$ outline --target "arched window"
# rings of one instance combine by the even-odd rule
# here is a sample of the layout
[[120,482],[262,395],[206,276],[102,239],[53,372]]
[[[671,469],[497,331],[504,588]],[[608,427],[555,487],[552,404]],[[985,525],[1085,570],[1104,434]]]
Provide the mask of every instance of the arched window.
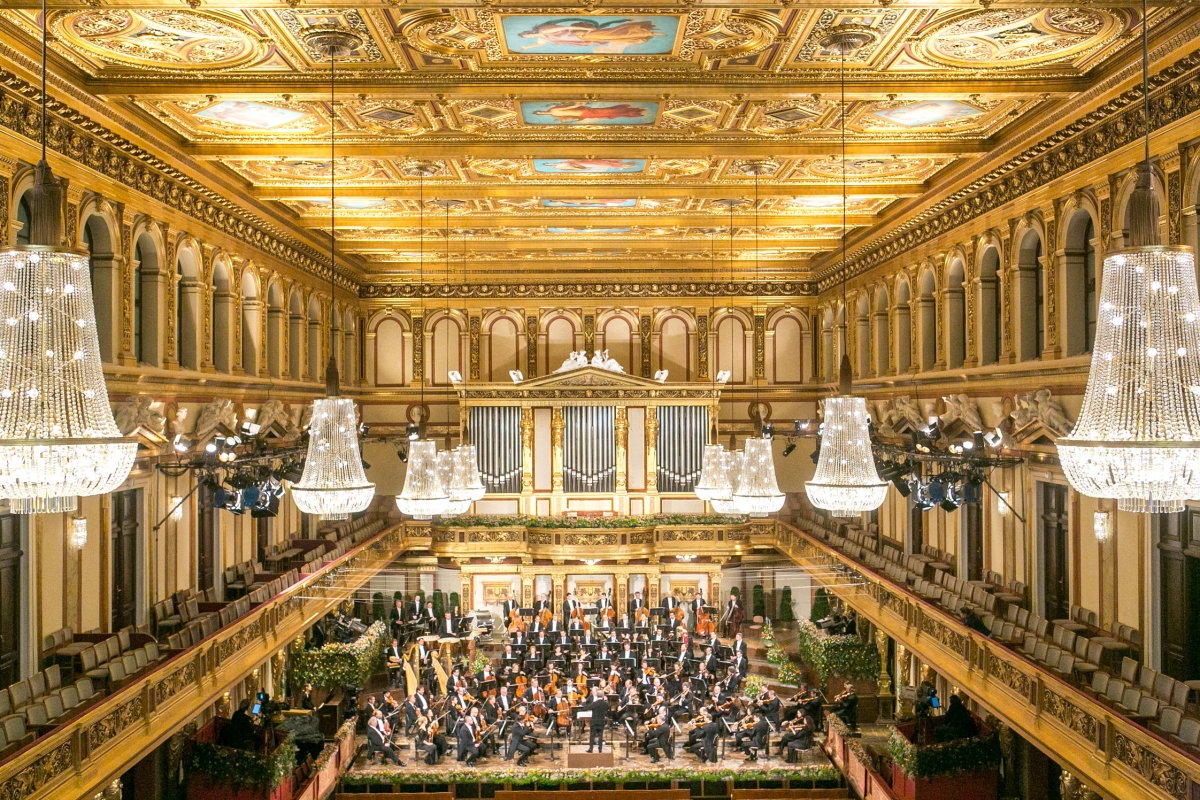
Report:
[[1022,238],[1018,252],[1017,283],[1018,306],[1017,327],[1018,359],[1022,361],[1039,359],[1045,347],[1044,290],[1044,274],[1042,265],[1043,243],[1037,230],[1028,230]]
[[932,270],[926,269],[919,278],[919,295],[917,301],[917,312],[919,331],[918,343],[919,371],[932,371],[937,360],[936,317],[936,284]]
[[[732,314],[724,317],[718,325],[717,338],[717,371],[726,370],[731,373],[730,384],[743,384],[753,380],[747,365],[745,326],[740,318]],[[664,333],[667,328],[664,323]]]
[[949,263],[946,275],[946,290],[945,294],[946,312],[947,366],[951,369],[961,368],[965,359],[965,313],[964,282],[965,274],[964,263],[956,258]]
[[983,252],[979,262],[979,332],[980,364],[989,365],[997,363],[1001,354],[1002,320],[1002,296],[999,271],[999,253],[995,246],[987,246]]
[[319,299],[315,295],[310,298],[308,310],[308,357],[307,380],[319,380],[324,373],[322,354],[322,308]]
[[257,284],[250,268],[243,273],[241,286],[242,302],[242,367],[246,375],[255,376],[260,374],[259,356],[261,344],[262,314],[261,304],[259,300]]
[[911,299],[909,283],[905,280],[898,283],[896,293],[894,346],[896,350],[896,366],[898,374],[904,374],[910,371],[912,367],[911,359],[912,349]]
[[89,255],[89,275],[101,357],[103,361],[112,362],[114,353],[113,332],[113,320],[118,318],[114,305],[113,281],[118,271],[113,262],[112,238],[109,227],[104,218],[94,213],[83,223],[82,234],[83,244]]
[[269,376],[277,379],[282,377],[282,363],[283,359],[282,346],[283,333],[285,324],[285,314],[282,304],[282,292],[278,284],[271,284],[267,296],[267,368]]
[[234,323],[233,309],[234,299],[231,270],[227,261],[219,257],[214,263],[212,282],[213,294],[211,328],[213,365],[218,371],[227,373],[231,371],[232,363],[232,327]]
[[303,375],[301,358],[303,339],[305,335],[303,307],[299,293],[293,290],[290,296],[289,304],[288,355],[289,376],[293,380],[303,380]]
[[159,249],[153,236],[149,232],[140,234],[135,244],[135,268],[133,278],[134,315],[133,326],[134,355],[138,362],[161,366],[162,315],[163,277],[159,260]]
[[804,332],[800,321],[790,314],[781,314],[774,320],[770,367],[772,371],[771,378],[776,383],[803,383],[805,378],[804,361],[806,349]]
[[609,356],[617,361],[627,372],[636,373],[633,346],[633,329],[628,319],[620,316],[613,316],[606,320],[602,329],[604,340],[603,348],[609,350]]
[[375,384],[382,387],[397,387],[406,385],[409,372],[407,368],[407,354],[405,344],[405,326],[396,316],[385,316],[376,324],[374,344]]
[[688,323],[682,317],[671,315],[662,320],[659,333],[657,369],[668,369],[668,382],[687,381],[691,379],[691,359]]
[[888,308],[889,300],[886,287],[880,285],[875,293],[874,329],[875,341],[875,376],[881,376],[886,375],[890,369],[889,328]]
[[571,320],[561,315],[552,319],[548,324],[546,328],[547,354],[546,358],[547,372],[551,372],[559,367],[568,357],[570,352],[575,349],[575,331]]
[[861,378],[869,376],[871,371],[870,360],[870,311],[868,295],[860,292],[857,303],[856,324],[855,332],[856,340],[856,375]]
[[1098,311],[1095,227],[1091,215],[1085,210],[1079,209],[1070,217],[1067,224],[1064,257],[1065,304],[1066,324],[1064,334],[1065,355],[1071,356],[1092,351]]
[[427,352],[427,374],[431,377],[433,385],[449,385],[448,371],[463,372],[463,362],[461,350],[461,330],[459,322],[451,316],[441,316],[434,324],[431,333],[431,339]]
[[176,262],[176,325],[178,348],[178,359],[181,367],[194,370],[199,368],[202,297],[202,286],[200,277],[199,262],[195,252],[190,248],[181,248]]
[[519,349],[518,324],[511,317],[503,316],[494,320],[489,327],[488,358],[489,369],[487,380],[492,381],[505,381],[509,379],[509,372],[520,368],[518,364]]

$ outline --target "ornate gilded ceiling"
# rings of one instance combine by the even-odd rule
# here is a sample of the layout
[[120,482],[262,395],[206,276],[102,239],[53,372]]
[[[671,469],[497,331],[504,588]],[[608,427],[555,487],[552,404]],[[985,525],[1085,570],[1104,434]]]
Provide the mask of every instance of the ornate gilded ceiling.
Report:
[[[839,247],[843,218],[853,234],[879,227],[903,203],[935,193],[939,184],[982,163],[1018,129],[1052,125],[1056,108],[1138,53],[1131,37],[1141,13],[1124,2],[1115,6],[975,5],[958,2],[823,8],[804,3],[568,5],[464,1],[450,6],[380,2],[309,8],[301,2],[199,2],[52,4],[49,23],[58,69],[139,127],[150,123],[200,169],[218,169],[253,202],[265,203],[311,234],[329,234],[330,129],[338,141],[336,229],[341,248],[373,281],[411,279],[424,252],[426,274],[444,272],[447,243],[452,274],[469,282],[508,271],[562,278],[642,272],[696,278],[716,266],[716,275],[801,280]],[[337,64],[337,103],[330,105],[329,67],[303,40],[307,27],[331,22],[356,31],[363,45]],[[869,28],[870,42],[845,60],[846,118],[839,105],[840,56],[822,46],[829,29],[848,22]],[[40,22],[35,10],[6,10],[0,26],[35,43]],[[1153,10],[1152,27],[1189,11],[1166,6]],[[768,165],[756,186],[748,163]],[[417,178],[412,166],[425,161],[433,174]],[[842,122],[847,134],[845,165],[840,158]],[[438,200],[459,199],[447,216]],[[842,206],[842,167],[849,182]]]

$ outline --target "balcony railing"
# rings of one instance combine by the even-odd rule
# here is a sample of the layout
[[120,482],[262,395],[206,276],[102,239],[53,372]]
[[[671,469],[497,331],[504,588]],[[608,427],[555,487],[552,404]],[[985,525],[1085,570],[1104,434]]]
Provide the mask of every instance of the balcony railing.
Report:
[[288,644],[356,591],[406,549],[405,527],[394,525],[328,563],[212,635],[126,685],[65,724],[27,746],[0,765],[0,797],[30,799],[90,796],[103,788],[257,668],[269,655]]
[[755,544],[770,544],[800,565],[812,568],[817,580],[873,623],[999,717],[1004,722],[1094,788],[1115,797],[1191,800],[1200,795],[1200,762],[1016,652],[961,624],[955,617],[801,529],[785,523],[776,523],[773,537],[756,537]]

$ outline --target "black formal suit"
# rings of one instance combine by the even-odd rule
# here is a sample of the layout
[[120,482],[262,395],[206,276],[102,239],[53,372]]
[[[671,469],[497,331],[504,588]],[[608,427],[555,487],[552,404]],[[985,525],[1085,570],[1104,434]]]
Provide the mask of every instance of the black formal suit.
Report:
[[480,753],[479,749],[475,744],[474,733],[473,729],[467,724],[460,724],[456,734],[456,759],[459,761],[465,761],[468,766],[473,765]]
[[628,606],[628,615],[632,623],[634,619],[636,610],[647,606],[644,599],[636,598],[629,601]]
[[777,696],[761,704],[762,713],[777,730],[780,726],[780,718],[782,703]]
[[367,727],[368,753],[368,759],[372,758],[375,753],[380,753],[384,762],[390,760],[400,766],[404,766],[400,761],[391,745],[386,741],[382,731],[369,723]]
[[504,601],[502,608],[502,615],[505,626],[507,625],[512,611],[515,610],[519,610],[519,605],[517,601],[512,599]]
[[644,751],[651,756],[653,762],[659,761],[659,751],[667,752],[669,758],[671,755],[668,750],[671,731],[671,727],[669,721],[652,730],[648,731],[643,742],[644,746]]
[[517,721],[510,726],[510,733],[505,753],[505,760],[509,761],[517,756],[519,765],[530,755],[536,746],[536,741],[533,737],[534,729],[530,726],[526,726]]
[[609,705],[607,698],[600,698],[581,706],[582,709],[592,713],[589,728],[589,742],[588,751],[590,752],[593,746],[598,747],[598,751],[602,753],[604,733]]

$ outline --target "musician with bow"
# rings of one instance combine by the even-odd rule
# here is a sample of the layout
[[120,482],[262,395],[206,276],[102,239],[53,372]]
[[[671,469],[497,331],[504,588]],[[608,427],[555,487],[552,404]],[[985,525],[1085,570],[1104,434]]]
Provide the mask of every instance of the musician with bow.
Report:
[[660,751],[666,753],[669,759],[672,758],[670,744],[671,729],[669,711],[666,707],[662,707],[648,725],[647,730],[642,742],[642,752],[651,756],[651,763],[660,763]]
[[740,626],[744,618],[744,609],[738,595],[731,593],[726,604],[725,612],[721,621],[725,626],[726,636],[735,636],[740,630]]
[[528,759],[538,746],[532,723],[532,716],[528,714],[528,709],[524,704],[516,709],[517,717],[509,729],[509,737],[505,752],[505,761],[511,761],[515,756],[517,759],[517,766],[526,766]]

